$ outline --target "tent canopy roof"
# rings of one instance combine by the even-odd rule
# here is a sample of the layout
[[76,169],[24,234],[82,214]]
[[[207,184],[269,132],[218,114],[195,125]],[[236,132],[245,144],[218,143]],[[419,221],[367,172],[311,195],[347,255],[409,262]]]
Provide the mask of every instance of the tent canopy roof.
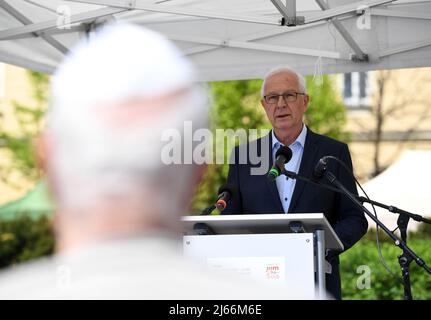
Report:
[[[298,0],[294,11],[292,5],[285,6],[281,0],[204,0],[200,1],[188,0],[155,1],[141,0],[120,1],[116,0],[71,0],[67,1],[47,0],[8,0],[0,2],[0,61],[49,73],[53,72],[67,51],[81,38],[90,35],[94,27],[111,20],[134,22],[165,34],[197,64],[203,81],[259,78],[276,65],[290,65],[303,74],[348,72],[353,71],[431,66],[431,38],[428,32],[431,28],[431,1],[355,0],[333,0],[328,2],[328,8],[322,0]],[[280,25],[281,17],[288,21],[295,13],[297,18],[297,26]]]

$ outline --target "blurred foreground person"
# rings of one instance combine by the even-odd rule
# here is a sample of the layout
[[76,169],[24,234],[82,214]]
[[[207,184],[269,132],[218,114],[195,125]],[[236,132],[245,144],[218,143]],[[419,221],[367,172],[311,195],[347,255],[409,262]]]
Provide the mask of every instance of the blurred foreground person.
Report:
[[194,82],[194,72],[191,65],[170,42],[158,34],[140,27],[122,24],[107,27],[76,47],[58,69],[53,78],[51,104],[48,114],[48,125],[40,145],[50,187],[57,205],[55,223],[57,255],[0,273],[0,299],[220,299],[286,299],[276,290],[261,290],[248,283],[232,281],[233,278],[219,277],[193,262],[185,260],[181,255],[179,217],[187,212],[189,202],[200,177],[201,168],[193,164],[165,165],[163,159],[164,136],[167,130],[178,132],[181,138],[169,144],[181,152],[184,141],[184,121],[192,121],[193,129],[207,127],[208,106],[204,93]]

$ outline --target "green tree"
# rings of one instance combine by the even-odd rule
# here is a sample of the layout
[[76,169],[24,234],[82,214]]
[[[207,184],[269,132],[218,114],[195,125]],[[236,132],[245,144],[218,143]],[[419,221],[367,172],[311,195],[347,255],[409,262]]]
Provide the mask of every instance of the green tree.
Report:
[[338,140],[346,142],[350,141],[350,136],[348,132],[344,131],[344,127],[347,121],[346,115],[345,106],[336,90],[335,80],[333,76],[323,75],[321,80],[315,82],[311,76],[306,77],[307,85],[307,90],[310,97],[310,101],[309,106],[305,114],[305,123],[314,131],[320,134],[326,135]]
[[32,86],[35,104],[31,107],[15,101],[13,103],[13,109],[14,115],[17,120],[19,127],[19,133],[13,133],[7,132],[0,126],[0,147],[8,152],[11,156],[11,161],[9,166],[2,169],[1,179],[13,187],[10,177],[13,173],[17,172],[30,181],[36,181],[40,178],[40,174],[37,168],[34,155],[34,140],[40,133],[43,123],[43,118],[45,113],[49,82],[49,76],[42,73],[32,71],[28,71],[28,76]]
[[[237,80],[235,81],[214,82],[210,84],[210,92],[214,100],[211,112],[211,129],[215,138],[217,129],[248,129],[271,128],[264,112],[260,105],[260,94],[259,92],[262,80]],[[218,189],[226,180],[228,168],[227,160],[224,164],[213,164],[209,165],[193,201],[193,209],[198,211],[215,201]],[[225,150],[226,160],[231,150],[227,150],[225,145]]]
[[38,219],[34,220],[30,217],[23,214],[12,220],[0,221],[0,268],[2,268],[19,263],[47,255],[51,255],[54,251],[55,243],[54,233],[51,219],[47,217],[42,217]]
[[[352,248],[340,255],[340,269],[342,284],[343,299],[368,300],[390,300],[394,299],[399,300],[403,299],[403,287],[400,280],[401,272],[397,257],[403,252],[391,242],[385,242],[381,244],[382,254],[385,259],[387,265],[394,274],[390,274],[381,263],[375,241],[363,239]],[[413,261],[410,266],[410,274],[412,293],[414,299],[431,299],[431,283],[429,274],[422,268]],[[429,246],[429,238],[427,239],[416,239],[409,241],[408,245],[412,249],[429,265],[431,258],[431,252],[428,250]]]

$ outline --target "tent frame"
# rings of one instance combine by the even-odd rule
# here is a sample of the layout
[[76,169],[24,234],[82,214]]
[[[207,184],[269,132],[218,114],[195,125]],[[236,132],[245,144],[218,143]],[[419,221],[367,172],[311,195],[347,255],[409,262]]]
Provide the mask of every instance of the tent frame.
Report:
[[[7,0],[0,0],[0,7],[20,22],[22,26],[12,28],[0,31],[0,41],[35,37],[39,37],[63,54],[68,53],[68,48],[52,36],[79,30],[92,31],[91,23],[105,17],[137,10],[201,18],[269,25],[290,26],[289,28],[282,28],[278,30],[231,39],[172,34],[165,35],[172,40],[194,43],[195,47],[185,49],[185,55],[193,55],[221,48],[235,48],[327,58],[343,61],[348,60],[355,62],[369,62],[369,55],[361,49],[358,44],[340,21],[365,14],[366,9],[370,15],[387,17],[431,20],[431,15],[424,13],[410,12],[398,9],[402,4],[391,4],[394,0],[362,0],[332,8],[323,0],[315,0],[323,11],[303,16],[296,12],[296,0],[287,0],[287,6],[280,0],[270,0],[282,17],[282,21],[219,12],[185,9],[178,6],[151,4],[144,0],[64,0],[73,3],[82,3],[104,7],[75,15],[71,15],[67,25],[59,25],[58,18],[35,23],[21,13]],[[271,45],[253,42],[289,32],[295,32],[327,22],[332,23],[338,32],[346,42],[352,51],[348,54],[338,52],[279,45]],[[381,58],[429,46],[431,45],[431,39],[382,50],[375,55],[376,62]],[[35,3],[27,2],[31,4],[41,6]]]

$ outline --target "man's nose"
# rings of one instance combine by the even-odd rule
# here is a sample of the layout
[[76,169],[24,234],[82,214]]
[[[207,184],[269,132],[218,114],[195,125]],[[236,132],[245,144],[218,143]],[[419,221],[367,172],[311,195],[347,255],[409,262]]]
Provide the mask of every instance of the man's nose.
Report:
[[286,103],[284,98],[281,94],[278,98],[277,105],[276,104],[277,108],[282,108],[286,107]]

